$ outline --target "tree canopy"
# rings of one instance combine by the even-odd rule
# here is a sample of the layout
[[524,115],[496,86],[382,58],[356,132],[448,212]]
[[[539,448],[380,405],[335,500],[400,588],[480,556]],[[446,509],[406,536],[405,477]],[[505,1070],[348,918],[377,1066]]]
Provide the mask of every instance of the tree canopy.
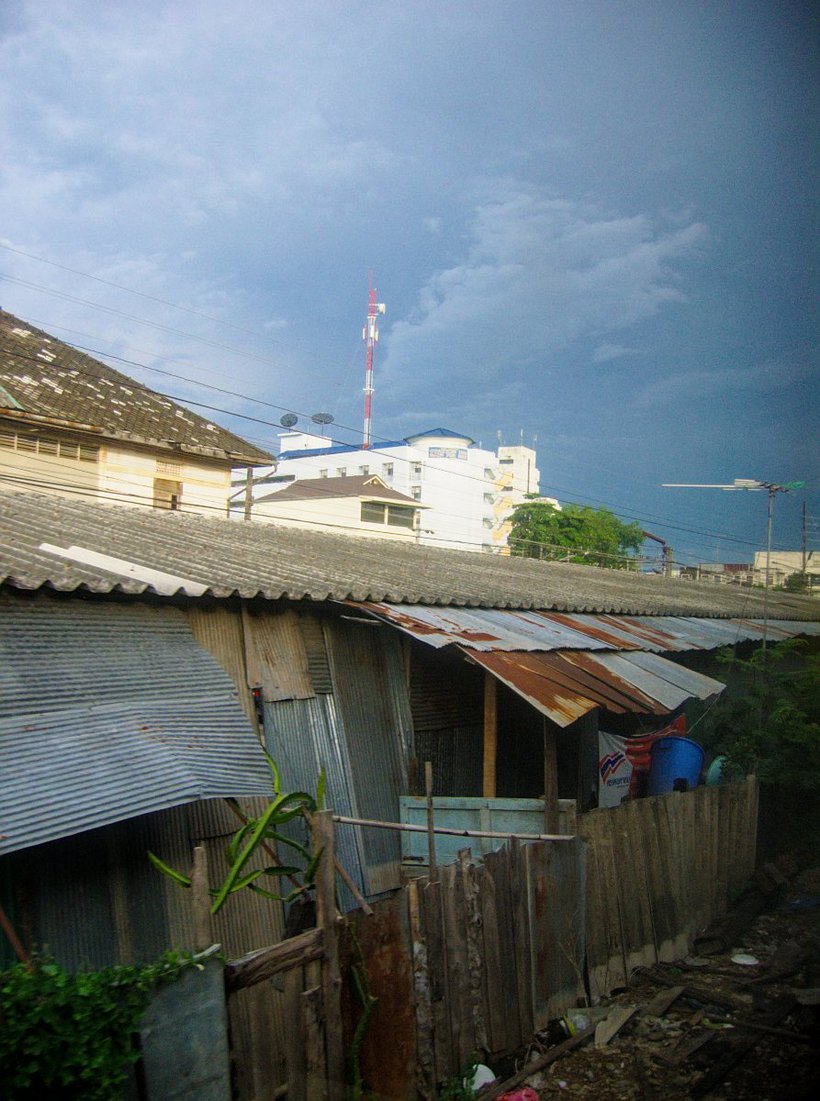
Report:
[[569,503],[560,509],[547,502],[532,500],[518,505],[512,515],[512,528],[508,541],[512,555],[559,560],[621,568],[634,568],[634,562],[631,558],[640,547],[644,539],[642,528],[638,522],[624,523],[611,510]]

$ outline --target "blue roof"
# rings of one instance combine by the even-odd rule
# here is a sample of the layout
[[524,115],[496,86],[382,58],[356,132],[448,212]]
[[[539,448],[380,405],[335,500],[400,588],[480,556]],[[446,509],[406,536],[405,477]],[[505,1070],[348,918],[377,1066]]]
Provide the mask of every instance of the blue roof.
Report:
[[[330,447],[310,449],[299,449],[281,452],[278,457],[279,461],[317,456],[359,452],[365,449],[360,445],[335,445]],[[380,442],[373,446],[369,450],[376,452],[389,448],[405,446],[408,441],[403,439],[395,441]]]

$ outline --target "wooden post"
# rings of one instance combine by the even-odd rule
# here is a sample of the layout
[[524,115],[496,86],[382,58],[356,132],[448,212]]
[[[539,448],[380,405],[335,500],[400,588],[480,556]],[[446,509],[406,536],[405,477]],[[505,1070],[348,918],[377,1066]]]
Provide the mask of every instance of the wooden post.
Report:
[[5,934],[12,948],[20,961],[28,967],[32,961],[30,955],[24,947],[1,905],[0,907],[0,926]]
[[559,830],[556,733],[549,725],[545,717],[543,721],[544,789],[544,832],[548,834],[557,834]]
[[194,947],[197,952],[203,951],[213,944],[211,921],[207,853],[205,847],[201,845],[196,845],[193,852],[193,864],[191,872],[191,885],[194,928]]
[[434,825],[433,786],[432,763],[428,760],[425,764],[425,781],[426,803],[428,848],[428,875],[431,880],[436,876],[436,849]]
[[321,851],[316,881],[317,926],[324,930],[325,955],[322,964],[322,986],[325,1022],[328,1101],[342,1101],[344,1093],[344,1063],[341,1003],[341,980],[335,899],[334,830],[332,812],[326,809],[313,815],[312,826],[314,851]]
[[491,673],[485,671],[484,690],[484,730],[483,753],[483,797],[488,798],[496,798],[497,722],[497,681]]

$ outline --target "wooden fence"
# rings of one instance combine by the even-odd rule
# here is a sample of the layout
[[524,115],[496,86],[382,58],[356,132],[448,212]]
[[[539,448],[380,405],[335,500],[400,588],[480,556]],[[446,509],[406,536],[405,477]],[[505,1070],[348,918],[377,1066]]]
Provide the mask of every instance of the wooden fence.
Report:
[[[511,844],[474,865],[465,850],[458,860],[408,884],[371,908],[339,919],[329,907],[327,882],[319,909],[319,928],[228,966],[229,992],[285,970],[284,995],[288,1017],[287,1090],[289,1101],[339,1097],[352,1074],[351,1052],[358,1050],[357,1068],[370,1089],[381,1096],[412,1101],[435,1097],[438,1084],[459,1072],[475,1050],[490,1058],[519,1049],[540,1028],[590,994],[603,994],[625,983],[634,967],[685,955],[694,934],[725,911],[733,894],[754,870],[757,805],[757,785],[752,781],[637,801],[614,809],[594,811],[579,818],[577,839]],[[372,1001],[363,1036],[355,1031]],[[236,1055],[253,1060],[252,1050]]]

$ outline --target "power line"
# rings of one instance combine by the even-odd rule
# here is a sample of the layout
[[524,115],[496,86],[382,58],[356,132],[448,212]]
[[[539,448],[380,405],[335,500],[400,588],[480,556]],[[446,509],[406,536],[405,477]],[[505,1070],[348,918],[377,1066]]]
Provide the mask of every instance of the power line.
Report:
[[[206,320],[254,337],[259,338],[261,334],[230,321],[207,314],[201,311],[118,283],[28,252],[0,241],[0,247],[10,252],[69,273],[136,296],[141,298]],[[269,337],[262,337],[275,344],[281,343]],[[45,290],[41,285],[31,284],[36,289]]]
[[[617,511],[622,515],[645,522],[660,523],[675,531],[679,531],[688,535],[698,535],[710,540],[718,539],[746,546],[756,546],[758,542],[718,531],[705,531],[678,524],[666,518],[626,510],[628,506],[610,505],[601,499],[560,487],[548,485],[544,487],[568,499],[595,502]],[[209,344],[214,347],[231,352],[236,355],[259,360],[270,365],[278,366],[270,361],[228,346],[208,341],[186,332],[157,324],[83,299],[75,298],[58,291],[52,291],[37,284],[28,284],[24,281],[0,274],[0,277],[63,298],[154,327]],[[105,357],[182,381],[265,407],[280,410],[287,410],[288,407],[215,386],[205,382],[148,365],[140,362],[97,350],[78,346],[82,350],[86,350]],[[147,391],[180,403],[196,406],[207,410],[279,430],[281,426],[267,420],[194,400],[188,397],[158,393],[126,376],[129,382],[141,387]],[[482,482],[482,479],[470,474],[453,471],[452,476],[468,479],[474,482]],[[390,454],[386,456],[396,462],[410,463],[414,460]],[[337,424],[336,428],[358,434],[360,428]],[[376,446],[367,450],[369,454],[385,454]],[[333,444],[351,448],[351,450],[362,450],[343,442],[339,445],[334,439]],[[383,443],[390,442],[383,438],[375,437]],[[41,360],[36,360],[40,368],[44,366]],[[301,417],[307,418],[309,414],[299,413]],[[51,326],[56,329],[62,326]]]

